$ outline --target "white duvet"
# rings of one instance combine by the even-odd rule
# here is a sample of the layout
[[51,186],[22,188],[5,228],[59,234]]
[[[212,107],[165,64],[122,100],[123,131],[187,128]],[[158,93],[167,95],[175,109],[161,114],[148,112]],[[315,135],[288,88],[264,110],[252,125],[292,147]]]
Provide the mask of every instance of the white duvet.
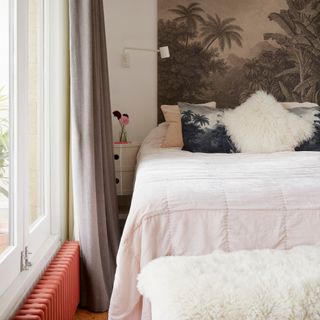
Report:
[[166,131],[166,125],[162,125],[152,131],[143,144],[139,153],[136,180],[132,204],[121,242],[117,260],[117,269],[109,313],[109,320],[151,320],[150,304],[141,297],[136,288],[136,276],[146,264],[157,257],[173,255],[199,255],[208,254],[217,249],[228,251],[265,248],[286,249],[299,245],[320,244],[320,152],[283,152],[271,154],[206,154],[185,152],[177,149],[164,149],[158,148]]

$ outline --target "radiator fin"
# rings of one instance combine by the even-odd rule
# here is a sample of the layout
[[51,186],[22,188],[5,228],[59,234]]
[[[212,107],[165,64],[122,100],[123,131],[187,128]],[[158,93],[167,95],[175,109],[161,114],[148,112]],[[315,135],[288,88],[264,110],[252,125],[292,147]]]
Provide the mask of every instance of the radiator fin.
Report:
[[24,302],[21,308],[12,319],[17,320],[72,320],[77,308],[80,298],[80,267],[79,263],[80,255],[80,248],[78,242],[72,241],[64,243],[59,251],[53,259],[38,282]]

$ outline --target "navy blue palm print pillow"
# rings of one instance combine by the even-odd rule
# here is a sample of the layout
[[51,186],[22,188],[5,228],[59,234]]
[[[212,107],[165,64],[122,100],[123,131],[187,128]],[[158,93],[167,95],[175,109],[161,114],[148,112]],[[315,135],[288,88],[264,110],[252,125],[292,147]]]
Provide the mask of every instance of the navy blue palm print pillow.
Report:
[[232,153],[237,152],[236,148],[228,135],[225,127],[221,121],[224,113],[224,109],[213,109],[206,106],[202,106],[179,102],[178,104],[180,109],[184,145],[183,150],[192,152],[213,153]]
[[296,151],[320,151],[320,107],[315,107],[313,108],[297,108],[291,109],[288,111],[292,112],[308,121],[312,121],[315,129],[315,133],[314,134],[311,138],[295,148]]

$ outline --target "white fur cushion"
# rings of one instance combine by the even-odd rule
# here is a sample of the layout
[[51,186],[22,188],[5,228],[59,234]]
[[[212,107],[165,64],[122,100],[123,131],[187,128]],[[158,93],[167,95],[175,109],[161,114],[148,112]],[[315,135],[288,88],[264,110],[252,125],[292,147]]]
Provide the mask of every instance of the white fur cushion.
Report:
[[152,302],[152,320],[296,320],[313,320],[320,319],[320,247],[298,247],[288,251],[274,250],[241,251],[229,253],[221,251],[216,251],[210,255],[194,257],[170,257],[160,258],[149,263],[142,271],[138,279],[138,288],[141,293]]
[[226,127],[227,132],[235,145],[240,152],[253,153],[263,153],[285,151],[293,151],[295,147],[299,145],[304,141],[310,139],[313,135],[314,131],[314,127],[311,123],[292,113],[287,110],[272,96],[262,91],[259,91],[254,94],[244,103],[235,109],[226,112],[223,121]]

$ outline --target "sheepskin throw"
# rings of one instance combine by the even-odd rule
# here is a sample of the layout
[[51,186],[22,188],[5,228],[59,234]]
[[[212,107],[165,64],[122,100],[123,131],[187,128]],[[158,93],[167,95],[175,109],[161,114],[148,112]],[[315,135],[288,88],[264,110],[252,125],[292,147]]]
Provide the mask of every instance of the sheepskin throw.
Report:
[[287,320],[320,320],[320,247],[312,246],[304,246],[285,251],[268,250],[242,251],[227,253],[218,250],[210,255],[194,257],[164,257],[153,261],[144,268],[138,278],[138,291],[152,302],[152,320]]
[[300,145],[305,141],[310,139],[314,133],[314,127],[312,123],[287,110],[272,96],[262,91],[259,91],[254,94],[244,103],[235,109],[225,113],[223,120],[225,126],[228,134],[231,138],[236,147],[239,152],[254,153],[262,153],[284,151],[294,151],[296,147]]

